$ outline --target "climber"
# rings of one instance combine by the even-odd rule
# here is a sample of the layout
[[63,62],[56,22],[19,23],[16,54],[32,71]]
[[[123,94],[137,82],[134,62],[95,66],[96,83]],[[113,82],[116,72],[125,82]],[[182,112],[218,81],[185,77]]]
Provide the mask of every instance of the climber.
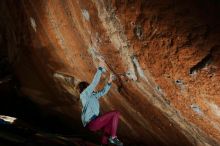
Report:
[[101,142],[103,146],[109,143],[112,144],[119,146],[123,146],[123,143],[118,139],[116,134],[117,130],[118,122],[120,114],[118,111],[111,111],[106,113],[102,115],[98,115],[100,114],[99,107],[100,107],[99,102],[100,97],[104,96],[109,90],[114,79],[114,75],[111,73],[108,81],[102,90],[96,92],[95,89],[99,82],[101,77],[102,73],[106,72],[106,66],[105,62],[101,59],[99,62],[99,66],[91,84],[89,84],[86,82],[80,82],[78,85],[78,90],[80,94],[80,98],[82,105],[82,112],[81,117],[84,128],[85,127],[94,132],[95,132],[102,129],[103,130],[103,134]]

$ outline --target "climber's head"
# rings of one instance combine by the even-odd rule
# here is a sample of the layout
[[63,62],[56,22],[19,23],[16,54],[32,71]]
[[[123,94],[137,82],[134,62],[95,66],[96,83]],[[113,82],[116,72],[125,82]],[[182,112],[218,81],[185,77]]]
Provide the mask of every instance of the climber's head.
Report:
[[84,81],[83,81],[79,83],[77,87],[78,90],[80,94],[89,86],[89,83],[88,83]]

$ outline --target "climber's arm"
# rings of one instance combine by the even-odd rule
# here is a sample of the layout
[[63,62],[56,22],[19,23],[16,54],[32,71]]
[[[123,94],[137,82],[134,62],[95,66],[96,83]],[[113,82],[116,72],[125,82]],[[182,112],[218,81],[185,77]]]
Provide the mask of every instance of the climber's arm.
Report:
[[115,78],[114,73],[113,75],[111,72],[110,77],[107,84],[105,85],[103,89],[96,93],[96,98],[98,98],[99,100],[100,97],[105,95],[106,94],[107,94],[111,87],[112,82]]
[[106,94],[107,94],[111,87],[111,83],[107,83],[102,90],[98,91],[95,96],[96,96],[97,100],[98,99]]
[[102,73],[106,71],[105,68],[101,67],[99,67],[91,83],[83,92],[87,94],[88,95],[90,95],[94,90],[98,84],[100,80]]

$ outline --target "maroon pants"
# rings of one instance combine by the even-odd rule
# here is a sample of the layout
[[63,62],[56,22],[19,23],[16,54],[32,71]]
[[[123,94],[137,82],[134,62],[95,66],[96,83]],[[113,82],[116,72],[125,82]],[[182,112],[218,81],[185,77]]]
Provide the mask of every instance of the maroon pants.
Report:
[[116,135],[118,123],[118,121],[120,114],[118,111],[113,111],[106,113],[89,122],[87,126],[85,127],[87,127],[92,131],[96,132],[98,130],[103,129],[102,144],[106,144],[108,143],[108,139],[110,135],[111,136],[115,137]]

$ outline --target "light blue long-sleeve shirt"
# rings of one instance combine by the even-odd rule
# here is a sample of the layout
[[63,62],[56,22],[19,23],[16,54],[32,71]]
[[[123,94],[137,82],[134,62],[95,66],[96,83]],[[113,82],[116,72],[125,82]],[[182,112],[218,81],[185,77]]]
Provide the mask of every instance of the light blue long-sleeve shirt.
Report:
[[92,82],[80,95],[80,99],[83,107],[82,108],[82,112],[81,117],[84,128],[85,127],[87,123],[88,124],[93,116],[98,116],[100,111],[99,99],[100,97],[105,95],[109,90],[111,86],[111,84],[109,83],[106,84],[103,89],[97,92],[94,92],[94,90],[98,84],[100,80],[102,73],[106,71],[104,70],[106,69],[99,67],[94,77]]

